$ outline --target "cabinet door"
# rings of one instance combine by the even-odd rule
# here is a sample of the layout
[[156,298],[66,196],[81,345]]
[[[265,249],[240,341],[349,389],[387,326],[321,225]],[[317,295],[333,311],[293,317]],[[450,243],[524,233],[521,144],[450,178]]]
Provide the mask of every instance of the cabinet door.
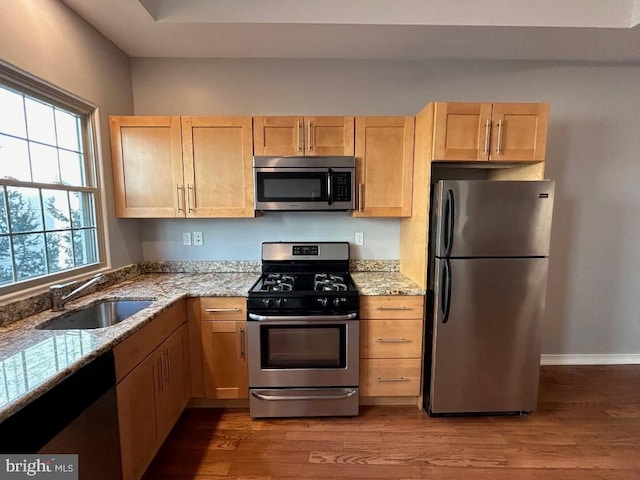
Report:
[[436,102],[435,106],[434,119],[433,154],[433,161],[488,161],[491,138],[491,126],[492,104],[485,103]]
[[260,156],[273,156],[304,155],[304,122],[302,117],[284,116],[277,117],[253,117],[253,126],[254,154]]
[[187,217],[254,217],[251,124],[251,117],[182,117],[183,158],[185,183],[186,207]]
[[117,217],[126,218],[176,217],[184,216],[184,200],[180,121],[180,117],[166,116],[118,116],[110,118],[112,158],[114,177],[114,191]]
[[333,116],[327,117],[322,116],[318,117],[304,117],[305,147],[305,154],[311,156],[332,155],[339,156],[354,155],[354,117],[343,117]]
[[248,398],[248,376],[246,346],[246,321],[212,321],[202,323],[202,340],[204,363],[204,375],[205,397],[215,399],[227,399]]
[[549,108],[548,104],[536,103],[497,103],[493,105],[490,161],[524,161],[528,162],[537,161],[543,161],[545,157],[548,123]]
[[414,138],[414,117],[356,117],[356,138],[355,143],[358,190],[358,210],[354,212],[354,216],[371,217],[406,217],[411,215],[412,199],[413,150]]
[[313,156],[330,155],[340,156],[354,154],[354,117],[328,116],[295,117],[291,116],[281,117],[253,117],[254,154],[270,156],[303,155]]
[[160,442],[164,440],[184,409],[190,397],[190,391],[189,374],[187,326],[184,324],[175,332],[159,347],[156,355],[159,360],[158,365],[161,369],[162,383],[161,393],[157,398],[157,429]]
[[124,480],[136,480],[140,478],[149,464],[156,452],[159,437],[156,420],[156,396],[160,395],[161,383],[159,364],[156,362],[160,359],[155,355],[150,355],[124,378],[116,387],[119,421],[123,476]]

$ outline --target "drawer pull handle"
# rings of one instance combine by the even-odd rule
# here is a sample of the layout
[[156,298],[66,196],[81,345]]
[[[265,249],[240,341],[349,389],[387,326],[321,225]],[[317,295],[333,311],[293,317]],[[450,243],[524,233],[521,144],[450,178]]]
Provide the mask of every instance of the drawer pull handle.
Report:
[[237,312],[241,311],[241,309],[237,307],[232,307],[234,308],[208,308],[204,310],[208,313],[233,312]]
[[395,339],[389,339],[380,338],[376,339],[376,342],[381,343],[409,343],[412,341],[411,340],[403,338]]
[[377,377],[377,382],[405,382],[410,380],[404,377]]
[[406,306],[393,307],[383,306],[379,306],[378,305],[377,310],[386,311],[402,311],[411,310],[411,308]]

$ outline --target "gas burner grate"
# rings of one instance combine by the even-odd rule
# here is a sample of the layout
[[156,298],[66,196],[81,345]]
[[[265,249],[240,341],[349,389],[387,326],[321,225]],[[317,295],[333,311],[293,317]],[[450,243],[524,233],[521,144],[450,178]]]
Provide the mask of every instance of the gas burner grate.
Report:
[[335,274],[319,273],[314,275],[314,291],[347,291],[347,284],[344,275],[339,274]]
[[293,291],[295,284],[296,277],[290,274],[278,273],[268,273],[264,279],[260,288],[260,291],[265,292],[284,292]]

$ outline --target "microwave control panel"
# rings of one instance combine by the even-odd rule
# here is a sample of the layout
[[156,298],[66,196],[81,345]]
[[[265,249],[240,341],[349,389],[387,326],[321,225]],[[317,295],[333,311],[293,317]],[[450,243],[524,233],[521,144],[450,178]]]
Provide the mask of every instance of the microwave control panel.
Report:
[[333,174],[333,201],[351,201],[351,173],[343,172],[342,173],[338,172]]

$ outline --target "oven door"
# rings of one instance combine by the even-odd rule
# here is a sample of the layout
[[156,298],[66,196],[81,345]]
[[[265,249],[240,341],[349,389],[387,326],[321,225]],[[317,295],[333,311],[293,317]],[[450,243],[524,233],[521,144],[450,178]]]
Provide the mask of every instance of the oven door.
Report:
[[262,167],[254,169],[255,199],[255,210],[278,210],[285,211],[322,210],[351,210],[355,206],[352,193],[354,180],[353,175],[353,169],[301,168],[281,168]]
[[[359,321],[351,318],[357,314],[309,317],[301,316],[264,316],[249,314],[250,319],[247,323],[248,336],[249,384],[251,388],[357,387],[359,380]],[[251,321],[252,316],[262,318],[258,321]]]

